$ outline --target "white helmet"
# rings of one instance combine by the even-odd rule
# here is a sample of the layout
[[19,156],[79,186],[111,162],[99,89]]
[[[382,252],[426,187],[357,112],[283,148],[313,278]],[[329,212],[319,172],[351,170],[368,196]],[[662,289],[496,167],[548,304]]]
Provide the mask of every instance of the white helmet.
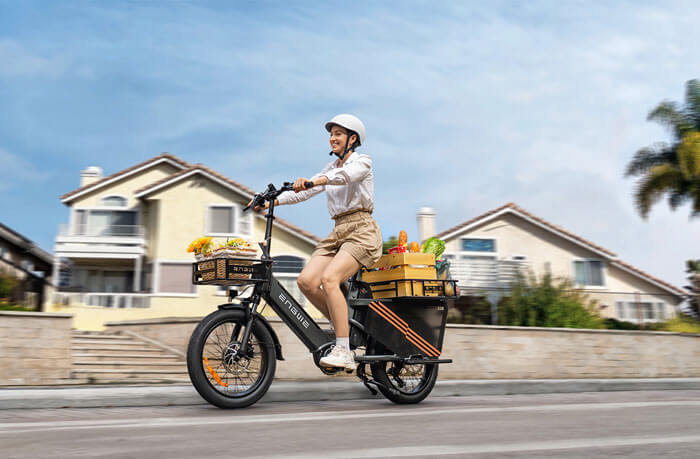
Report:
[[365,142],[365,127],[361,120],[355,116],[350,114],[338,114],[325,124],[326,131],[330,132],[333,125],[337,125],[354,132],[358,135],[359,139],[358,140],[360,146]]

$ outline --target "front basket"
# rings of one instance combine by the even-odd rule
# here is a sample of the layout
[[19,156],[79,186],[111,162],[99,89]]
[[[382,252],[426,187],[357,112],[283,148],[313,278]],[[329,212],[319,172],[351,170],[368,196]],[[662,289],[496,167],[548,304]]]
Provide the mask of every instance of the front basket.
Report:
[[192,264],[192,283],[200,285],[214,285],[231,286],[248,284],[264,281],[264,265],[260,259],[242,258],[230,258],[214,258],[203,261],[199,261]]

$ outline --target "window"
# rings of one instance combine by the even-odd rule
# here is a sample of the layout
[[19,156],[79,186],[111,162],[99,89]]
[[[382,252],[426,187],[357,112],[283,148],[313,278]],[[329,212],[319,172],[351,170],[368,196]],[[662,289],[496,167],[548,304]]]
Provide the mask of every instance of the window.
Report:
[[662,302],[657,303],[647,302],[625,301],[627,302],[617,301],[615,304],[615,308],[616,318],[620,320],[624,320],[632,322],[639,322],[640,318],[644,321],[661,321],[666,320],[666,304]]
[[302,306],[307,301],[298,287],[297,282],[298,275],[303,269],[305,262],[301,257],[282,255],[281,256],[273,257],[273,272],[280,283]]
[[666,312],[666,307],[665,303],[656,303],[657,311],[657,318],[662,321],[667,319]]
[[133,236],[138,234],[139,229],[136,224],[137,218],[137,211],[113,210],[94,210],[76,209],[74,222],[76,235],[93,236]]
[[7,253],[7,249],[4,245],[0,245],[0,259],[2,259],[4,258],[6,253]]
[[163,262],[158,265],[158,276],[156,289],[157,293],[190,294],[196,293],[196,286],[192,284],[192,266],[190,262],[184,263]]
[[230,205],[211,205],[208,209],[208,214],[207,218],[208,224],[208,234],[219,235],[231,235],[235,234],[248,237],[252,236],[253,222],[253,211],[243,215],[242,210],[236,206]]
[[127,199],[123,197],[117,196],[109,196],[102,199],[102,205],[109,207],[127,207]]
[[293,256],[278,256],[273,258],[274,261],[273,266],[273,273],[277,274],[284,273],[294,273],[298,275],[303,269],[305,263],[303,259],[299,257]]
[[618,319],[622,320],[626,318],[625,302],[617,301],[615,304],[615,314]]
[[603,279],[603,263],[599,260],[578,260],[574,262],[575,280],[576,284],[586,286],[604,286]]
[[496,250],[495,239],[470,239],[466,238],[462,240],[462,251],[483,252],[495,252]]
[[209,209],[210,215],[210,225],[209,232],[213,233],[230,234],[234,233],[234,216],[233,218],[234,211],[233,207],[212,207]]

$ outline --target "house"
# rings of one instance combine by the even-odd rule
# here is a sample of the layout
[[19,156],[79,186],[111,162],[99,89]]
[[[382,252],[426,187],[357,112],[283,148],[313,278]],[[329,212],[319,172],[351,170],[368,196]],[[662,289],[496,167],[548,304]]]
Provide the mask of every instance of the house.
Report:
[[[545,274],[572,280],[575,286],[597,302],[601,316],[632,322],[649,322],[666,320],[677,315],[681,304],[687,296],[687,292],[623,261],[613,252],[549,222],[511,202],[439,233],[435,234],[435,212],[429,208],[422,208],[417,215],[419,234],[422,241],[432,234],[446,242],[446,256],[451,262],[452,277],[457,279],[462,295],[455,305],[466,307],[472,298],[487,296],[492,305],[506,292],[518,273],[531,273],[540,278]],[[492,308],[492,316],[497,312]]]
[[[101,329],[106,321],[112,321],[179,316],[204,316],[225,300],[225,291],[215,286],[198,286],[191,283],[192,254],[186,252],[189,241],[206,234],[222,242],[231,237],[241,237],[253,241],[262,241],[265,227],[264,217],[254,212],[242,213],[255,191],[200,164],[192,165],[170,154],[163,154],[106,177],[98,167],[90,167],[81,172],[81,186],[60,198],[69,209],[68,222],[60,226],[55,242],[55,271],[60,272],[59,260],[67,261],[69,268],[48,307],[52,311],[74,313],[74,327],[81,329]],[[273,256],[276,260],[276,274],[291,293],[299,295],[296,278],[311,254],[319,239],[314,235],[280,218],[276,218],[273,229]]]
[[52,287],[51,274],[54,262],[54,257],[37,246],[32,241],[6,226],[0,223],[0,275],[15,279],[15,286],[8,300],[13,304],[21,305],[41,311],[47,295]]

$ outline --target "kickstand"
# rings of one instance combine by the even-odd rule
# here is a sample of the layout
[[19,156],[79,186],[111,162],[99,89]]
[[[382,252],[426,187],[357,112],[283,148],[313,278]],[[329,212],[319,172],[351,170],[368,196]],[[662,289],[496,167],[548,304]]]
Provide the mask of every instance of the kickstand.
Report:
[[357,369],[357,375],[362,381],[365,386],[370,392],[373,395],[377,395],[378,391],[373,387],[369,384],[373,383],[367,378],[365,371],[365,364],[361,364]]

